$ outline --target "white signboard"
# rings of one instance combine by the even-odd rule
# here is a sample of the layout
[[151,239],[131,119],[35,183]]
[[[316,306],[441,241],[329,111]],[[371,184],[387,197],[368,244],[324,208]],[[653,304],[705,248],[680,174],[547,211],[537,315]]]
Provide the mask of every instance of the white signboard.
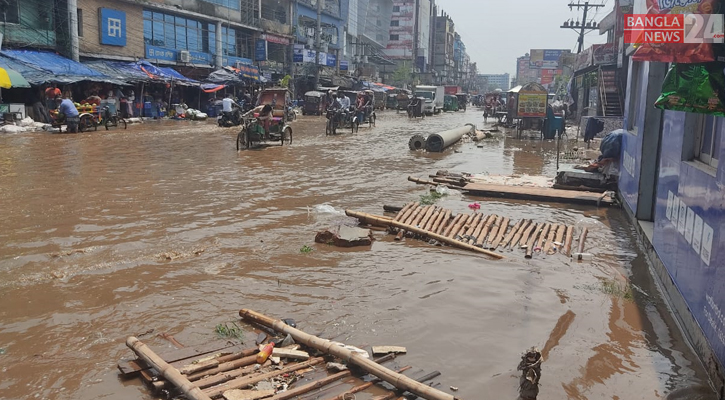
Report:
[[702,244],[701,251],[700,255],[702,260],[704,261],[706,265],[710,266],[711,251],[712,247],[713,235],[714,233],[713,228],[706,223],[703,224]]
[[670,191],[668,191],[667,207],[666,212],[666,216],[668,220],[672,221],[672,217],[674,198],[674,194]]
[[680,200],[679,202],[678,221],[677,228],[679,232],[679,233],[684,235],[685,231],[686,221],[687,206],[684,202]]
[[692,246],[696,253],[699,255],[701,251],[701,242],[703,230],[703,222],[702,218],[696,214],[694,223],[693,232]]
[[693,236],[694,222],[695,214],[693,210],[689,207],[688,206],[686,215],[685,238],[688,243],[692,243]]

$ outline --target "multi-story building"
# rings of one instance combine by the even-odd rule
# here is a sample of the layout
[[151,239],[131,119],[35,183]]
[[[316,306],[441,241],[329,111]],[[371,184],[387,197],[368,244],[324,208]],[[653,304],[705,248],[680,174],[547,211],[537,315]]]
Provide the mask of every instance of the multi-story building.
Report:
[[429,69],[431,57],[430,47],[431,43],[431,19],[434,1],[430,0],[419,0],[415,1],[405,0],[393,0],[392,18],[390,22],[388,42],[384,52],[387,57],[395,61],[396,65],[384,68],[383,73],[388,80],[401,65],[410,69],[411,74],[416,75],[425,74]]
[[436,77],[436,83],[447,84],[454,84],[456,79],[455,72],[454,50],[455,42],[455,26],[451,17],[443,12],[441,16],[436,16],[435,20],[433,64],[434,74]]
[[282,75],[291,74],[292,58],[291,49],[292,37],[293,1],[289,0],[266,0],[261,2],[260,23],[263,33],[255,42],[255,59],[259,64],[260,72],[275,79]]
[[454,46],[454,75],[452,83],[465,88],[470,87],[470,78],[469,74],[470,70],[469,66],[470,62],[470,57],[466,51],[466,47],[461,37],[458,33],[455,33]]
[[500,89],[506,91],[510,89],[509,85],[510,83],[510,74],[506,73],[502,74],[478,74],[479,81],[484,85],[482,89],[487,91],[491,91],[496,89]]
[[383,52],[389,42],[389,32],[392,16],[393,0],[343,0],[343,15],[347,15],[346,28],[346,40],[343,58],[349,62],[351,72],[358,77],[367,77],[375,80],[379,79],[379,66],[393,64],[385,56]]
[[68,20],[59,16],[68,15],[67,5],[61,6],[54,1],[32,0],[7,0],[0,3],[0,10],[3,16],[2,26],[3,40],[3,47],[26,46],[69,51],[70,44],[63,40],[67,38]]
[[295,0],[295,11],[296,19],[294,24],[296,32],[296,39],[298,43],[306,45],[311,49],[314,49],[317,29],[318,9],[318,1],[322,1],[322,6],[320,12],[321,27],[320,38],[322,51],[325,53],[333,53],[342,49],[344,44],[345,24],[345,20],[346,16],[342,15],[341,0]]

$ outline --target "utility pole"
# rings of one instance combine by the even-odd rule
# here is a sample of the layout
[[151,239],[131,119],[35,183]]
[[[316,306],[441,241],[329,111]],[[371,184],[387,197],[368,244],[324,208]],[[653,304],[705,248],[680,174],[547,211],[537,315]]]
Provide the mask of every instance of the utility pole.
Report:
[[318,88],[320,79],[321,43],[321,22],[322,8],[322,4],[324,0],[317,0],[317,27],[315,33],[315,47],[316,51],[315,66],[315,91]]
[[574,8],[580,9],[583,8],[583,15],[582,22],[567,21],[559,28],[568,29],[572,29],[579,32],[578,45],[577,54],[581,53],[583,47],[585,31],[589,31],[598,29],[595,21],[587,21],[588,12],[590,8],[597,8],[604,7],[604,4],[591,4],[587,1],[584,3],[578,2],[569,4],[570,10]]

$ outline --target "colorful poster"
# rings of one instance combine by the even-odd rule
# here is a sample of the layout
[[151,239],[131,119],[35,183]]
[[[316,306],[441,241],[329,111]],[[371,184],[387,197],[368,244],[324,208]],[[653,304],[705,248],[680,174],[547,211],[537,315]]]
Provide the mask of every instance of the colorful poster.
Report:
[[546,117],[547,93],[539,93],[541,92],[534,93],[520,92],[518,96],[518,117]]
[[[649,61],[683,63],[701,63],[715,61],[715,56],[712,43],[706,43],[688,42],[685,37],[684,43],[642,43],[637,49],[631,58],[635,61]],[[720,13],[719,0],[647,0],[647,15],[676,14],[716,14]],[[699,38],[693,38],[694,42]]]
[[682,111],[720,116],[725,116],[725,76],[723,72],[725,63],[716,62],[700,64],[674,64],[667,73],[662,88],[662,93],[655,103],[655,107],[666,110]]

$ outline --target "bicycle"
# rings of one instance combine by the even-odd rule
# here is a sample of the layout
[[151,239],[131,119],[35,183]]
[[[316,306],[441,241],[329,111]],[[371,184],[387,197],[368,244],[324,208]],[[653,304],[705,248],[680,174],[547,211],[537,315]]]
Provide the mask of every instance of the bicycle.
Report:
[[109,127],[122,127],[123,129],[127,129],[127,123],[125,119],[121,117],[116,114],[112,115],[109,108],[105,105],[101,110],[100,117],[98,123],[104,126],[106,130],[109,130]]

